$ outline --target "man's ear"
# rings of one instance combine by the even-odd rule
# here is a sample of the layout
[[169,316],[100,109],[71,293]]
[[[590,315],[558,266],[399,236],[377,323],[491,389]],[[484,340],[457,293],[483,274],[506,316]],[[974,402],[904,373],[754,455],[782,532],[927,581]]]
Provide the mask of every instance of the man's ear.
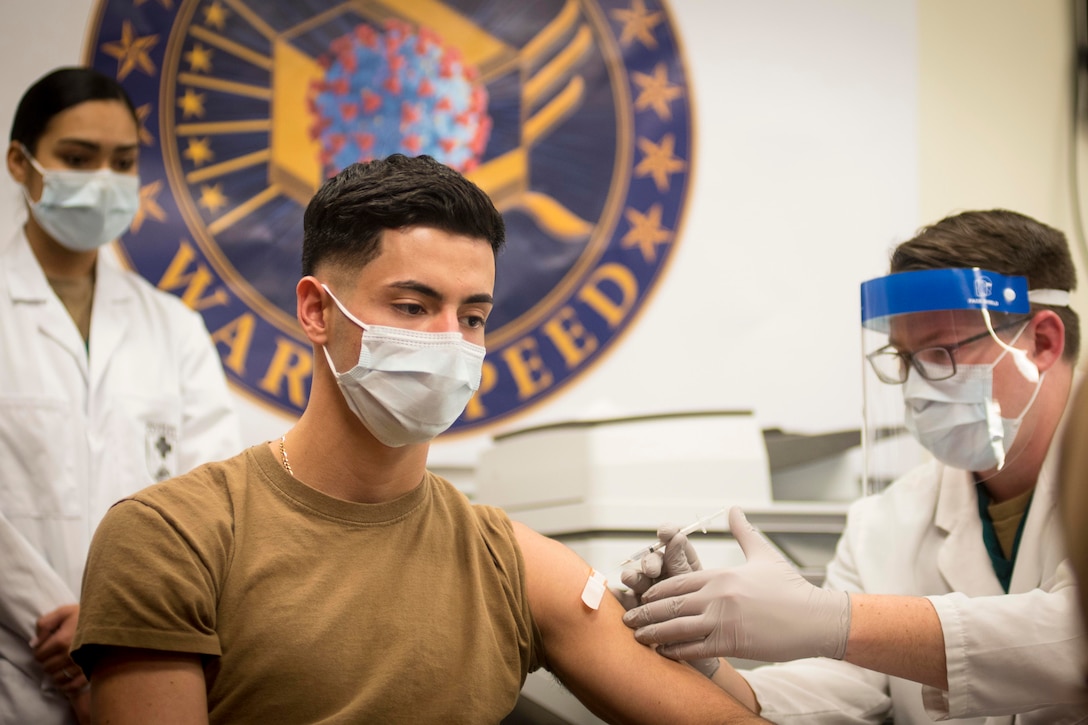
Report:
[[326,301],[326,295],[319,281],[314,277],[309,275],[302,278],[296,286],[297,310],[297,318],[304,332],[312,343],[316,345],[324,345],[328,339],[327,321],[325,314],[327,308]]
[[1034,344],[1034,350],[1029,352],[1032,361],[1040,372],[1045,372],[1061,359],[1065,344],[1065,327],[1059,315],[1051,310],[1041,310],[1035,314],[1029,327],[1029,333]]

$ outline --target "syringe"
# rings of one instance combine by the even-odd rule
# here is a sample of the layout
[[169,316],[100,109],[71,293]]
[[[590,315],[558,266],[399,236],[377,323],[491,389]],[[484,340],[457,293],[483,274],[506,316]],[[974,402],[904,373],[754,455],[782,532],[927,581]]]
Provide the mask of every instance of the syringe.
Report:
[[[727,506],[712,514],[703,517],[692,523],[680,529],[678,533],[686,535],[690,534],[698,530],[706,533],[707,525],[710,521],[720,516],[726,515],[730,507]],[[637,551],[619,565],[619,569],[630,563],[638,561],[648,555],[664,548],[665,544],[660,541],[658,541],[653,544]]]

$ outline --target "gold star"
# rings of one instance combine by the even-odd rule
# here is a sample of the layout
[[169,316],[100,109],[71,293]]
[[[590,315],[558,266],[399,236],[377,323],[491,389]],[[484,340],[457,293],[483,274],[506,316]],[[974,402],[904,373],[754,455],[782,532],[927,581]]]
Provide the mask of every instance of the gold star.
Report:
[[161,223],[166,220],[166,213],[157,202],[157,197],[162,189],[162,180],[156,180],[150,184],[142,186],[139,192],[139,207],[131,225],[131,230],[138,233],[145,219],[149,217]]
[[138,132],[138,136],[140,143],[146,146],[152,145],[154,141],[154,137],[147,129],[145,123],[151,112],[151,104],[149,103],[137,107],[135,110],[139,127]]
[[686,163],[674,156],[675,136],[671,133],[665,135],[661,140],[660,144],[656,144],[645,138],[640,138],[637,143],[638,147],[646,155],[634,170],[637,177],[652,176],[659,191],[664,192],[669,188],[669,175],[681,171],[686,168]]
[[220,31],[224,29],[228,11],[220,4],[219,0],[215,0],[212,4],[204,10],[204,23],[208,26],[213,26]]
[[656,246],[671,241],[671,231],[661,227],[662,205],[658,203],[652,206],[647,214],[643,214],[632,208],[628,208],[625,212],[625,217],[631,225],[631,229],[621,240],[622,247],[626,249],[637,246],[648,264],[656,261]]
[[189,63],[191,72],[199,72],[212,73],[211,59],[214,51],[203,47],[200,43],[196,43],[191,51],[185,54],[185,59]]
[[196,167],[201,166],[214,158],[214,153],[210,148],[210,138],[199,139],[188,138],[188,148],[183,152],[183,156],[191,160]]
[[625,10],[621,9],[613,10],[611,14],[613,18],[623,24],[620,42],[622,46],[629,46],[634,39],[638,39],[646,48],[654,48],[658,45],[653,33],[653,28],[663,20],[663,12],[648,13],[643,0],[633,0],[630,9]]
[[118,60],[118,67],[117,80],[122,81],[137,67],[150,76],[154,73],[156,69],[148,54],[157,42],[159,36],[155,35],[136,37],[130,20],[124,20],[122,28],[122,35],[120,41],[102,44],[102,51]]
[[206,185],[202,185],[201,190],[201,197],[198,204],[206,209],[213,215],[227,204],[227,200],[221,189],[221,184],[216,184],[212,186]]
[[196,93],[192,88],[187,88],[184,96],[178,99],[177,103],[183,112],[183,118],[189,118],[193,116],[200,118],[204,116],[204,101],[205,95],[200,93]]
[[660,119],[671,119],[670,102],[682,96],[683,92],[681,88],[669,84],[665,63],[660,63],[655,66],[652,76],[639,72],[632,73],[632,78],[635,84],[640,88],[640,92],[635,102],[635,107],[638,112],[652,106]]

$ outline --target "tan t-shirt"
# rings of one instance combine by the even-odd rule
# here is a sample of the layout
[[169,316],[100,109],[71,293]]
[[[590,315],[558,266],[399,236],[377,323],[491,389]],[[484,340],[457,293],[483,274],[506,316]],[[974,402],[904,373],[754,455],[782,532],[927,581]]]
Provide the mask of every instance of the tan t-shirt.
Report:
[[114,506],[100,525],[90,549],[73,657],[91,675],[102,644],[204,654],[211,723],[329,722],[436,722],[497,723],[513,708],[527,672],[543,664],[543,649],[528,607],[523,562],[508,517],[498,509],[472,505],[451,484],[429,473],[418,488],[393,502],[360,505],[328,497],[290,477],[263,443],[229,460],[201,467],[189,474],[149,488]]

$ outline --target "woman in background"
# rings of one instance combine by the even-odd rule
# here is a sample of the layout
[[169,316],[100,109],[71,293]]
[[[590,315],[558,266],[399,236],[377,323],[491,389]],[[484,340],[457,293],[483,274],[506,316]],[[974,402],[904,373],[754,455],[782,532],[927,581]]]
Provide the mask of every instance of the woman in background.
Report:
[[128,229],[139,207],[139,123],[132,103],[116,80],[89,68],[60,68],[39,79],[26,91],[16,111],[6,156],[8,171],[22,189],[28,212],[25,225],[5,244],[0,240],[0,462],[0,646],[0,719],[4,722],[49,723],[86,722],[89,702],[85,677],[69,656],[86,553],[96,525],[114,501],[149,484],[240,451],[239,429],[219,359],[201,317],[178,300],[104,257],[99,249]]

